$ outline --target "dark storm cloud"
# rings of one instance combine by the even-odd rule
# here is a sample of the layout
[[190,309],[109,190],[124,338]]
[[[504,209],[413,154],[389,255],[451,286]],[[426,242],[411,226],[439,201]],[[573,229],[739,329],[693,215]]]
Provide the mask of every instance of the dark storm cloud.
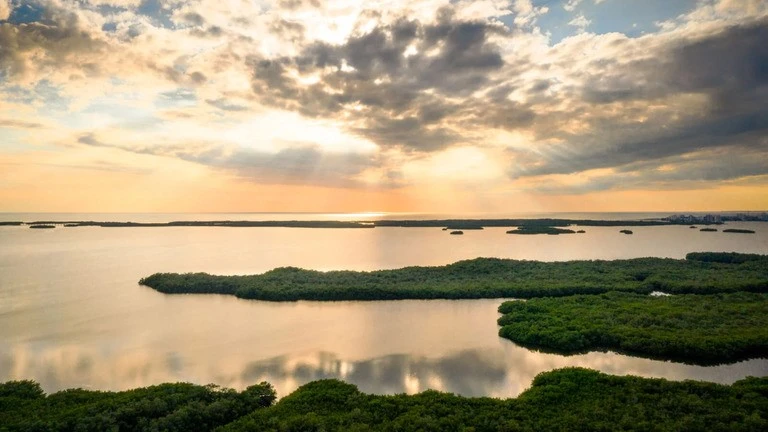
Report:
[[[318,42],[306,46],[299,56],[270,59],[251,58],[253,89],[263,103],[284,109],[297,111],[308,117],[342,118],[353,131],[385,147],[394,146],[413,151],[433,151],[447,147],[463,138],[460,130],[463,123],[475,127],[490,122],[508,127],[505,118],[511,118],[516,128],[521,117],[531,118],[533,114],[524,107],[502,101],[496,108],[505,113],[495,112],[488,116],[490,108],[483,101],[470,97],[474,92],[492,85],[496,79],[491,76],[501,71],[505,65],[498,47],[492,39],[510,37],[505,27],[483,21],[458,21],[444,9],[436,23],[424,24],[402,18],[389,25],[382,24],[365,33],[352,36],[342,46]],[[292,77],[291,72],[321,77],[317,83],[304,85]]]
[[[582,99],[589,107],[538,119],[534,128],[539,137],[557,138],[561,144],[540,147],[537,155],[517,155],[524,163],[518,163],[510,173],[512,177],[575,173],[598,168],[612,168],[643,163],[650,178],[638,173],[637,179],[676,181],[685,179],[711,181],[765,174],[768,166],[768,46],[768,19],[747,25],[733,26],[698,40],[675,41],[658,55],[622,65],[608,60],[609,68],[601,64],[586,81],[582,91]],[[663,173],[653,170],[671,157],[705,152],[711,149],[730,149],[734,152],[751,151],[751,161],[733,161],[726,170],[723,165],[700,163],[694,168],[681,166]],[[566,122],[569,116],[586,121],[591,130],[586,134],[569,134],[556,127],[557,122]],[[688,112],[682,104],[680,108],[665,106],[673,98],[681,98],[687,95],[698,95],[704,106],[694,106]],[[657,115],[648,108],[653,105],[663,108]],[[616,185],[624,181],[615,177]]]

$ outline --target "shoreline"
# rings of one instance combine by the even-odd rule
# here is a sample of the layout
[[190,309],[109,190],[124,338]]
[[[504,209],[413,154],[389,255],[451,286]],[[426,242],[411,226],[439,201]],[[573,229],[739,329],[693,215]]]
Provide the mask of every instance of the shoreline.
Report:
[[[85,227],[92,226],[109,228],[114,227],[277,227],[300,228],[363,228],[390,227],[413,228],[440,228],[478,230],[485,228],[502,227],[502,228],[525,227],[530,228],[580,226],[590,227],[657,226],[665,226],[688,225],[688,223],[665,220],[614,220],[584,219],[523,218],[519,219],[437,219],[421,220],[417,219],[356,221],[330,220],[270,220],[258,221],[238,220],[182,221],[161,222],[103,221],[53,220],[19,221],[0,222],[0,226],[44,225],[52,225],[70,227]],[[722,225],[724,222],[714,222],[700,225]]]

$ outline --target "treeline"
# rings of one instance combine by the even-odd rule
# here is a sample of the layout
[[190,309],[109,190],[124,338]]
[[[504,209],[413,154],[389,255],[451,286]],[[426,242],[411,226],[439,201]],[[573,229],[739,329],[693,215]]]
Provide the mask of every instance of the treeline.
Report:
[[446,219],[424,220],[378,220],[373,222],[377,227],[462,227],[465,229],[472,229],[469,227],[564,227],[572,225],[589,226],[649,226],[672,225],[672,222],[660,220],[603,220],[542,218],[540,219]]
[[686,254],[686,260],[706,262],[712,262],[734,264],[739,264],[750,261],[757,262],[761,262],[765,263],[767,258],[765,255],[730,252],[694,252]]
[[50,221],[38,221],[31,224],[62,224],[67,227],[84,227],[88,226],[107,227],[212,227],[277,227],[300,228],[374,228],[374,225],[370,223],[347,221],[185,221],[163,222],[111,222],[77,221],[58,222]]
[[168,384],[116,393],[79,390],[69,390],[45,396],[36,383],[25,381],[0,384],[0,431],[210,431],[415,431],[476,431],[603,430],[679,431],[684,430],[732,431],[768,430],[768,378],[747,378],[728,386],[694,381],[676,382],[635,377],[616,377],[581,368],[567,368],[543,373],[535,378],[531,388],[513,399],[467,398],[431,390],[414,395],[383,396],[361,393],[355,386],[335,380],[317,381],[304,385],[275,404],[275,394],[266,382],[241,392],[188,384]]
[[332,380],[313,382],[302,387],[270,408],[257,411],[221,429],[228,432],[251,431],[495,431],[603,430],[674,431],[686,430],[731,431],[756,431],[768,428],[768,379],[746,379],[729,386],[688,381],[680,382],[632,377],[615,377],[584,369],[570,368],[542,373],[534,381],[532,387],[515,399],[466,398],[430,390],[416,395],[379,396],[361,393],[355,386]]
[[27,224],[42,224],[65,225],[69,227],[89,226],[108,227],[284,227],[307,228],[364,228],[387,227],[427,227],[469,230],[490,227],[518,227],[529,230],[538,228],[557,227],[564,227],[572,225],[591,226],[648,226],[673,225],[670,221],[652,220],[593,220],[571,219],[546,219],[450,219],[428,220],[387,220],[365,221],[329,221],[325,220],[305,221],[298,220],[288,221],[176,221],[169,222],[91,221],[34,221]]
[[546,226],[524,225],[515,230],[510,230],[505,233],[509,234],[528,235],[544,234],[551,235],[568,234],[572,234],[576,233],[576,231],[569,229],[558,228]]
[[252,386],[241,392],[217,387],[212,385],[204,386],[189,384],[166,384],[120,392],[108,392],[73,389],[45,395],[37,382],[29,381],[11,381],[0,385],[0,432],[59,431],[210,431],[255,411],[273,405],[277,395],[270,384],[263,383]]
[[503,303],[498,310],[505,315],[498,319],[499,335],[523,346],[570,354],[593,350],[609,350],[647,357],[669,359],[695,364],[718,364],[768,356],[768,294],[742,293],[703,295],[684,295],[661,297],[616,292],[601,295],[533,299],[526,302],[512,301]]
[[[213,293],[234,295],[241,298],[275,301],[317,300],[467,299],[556,297],[580,294],[599,294],[611,291],[620,291],[644,294],[656,291],[678,294],[692,293],[699,294],[746,291],[753,292],[768,292],[768,256],[740,258],[728,255],[732,261],[724,262],[713,258],[684,260],[652,258],[606,261],[537,262],[489,258],[480,258],[437,267],[409,267],[393,270],[365,271],[334,271],[324,272],[288,267],[278,268],[259,275],[239,276],[216,276],[203,273],[160,273],[141,279],[139,283],[164,293]],[[688,255],[696,258],[704,255]]]

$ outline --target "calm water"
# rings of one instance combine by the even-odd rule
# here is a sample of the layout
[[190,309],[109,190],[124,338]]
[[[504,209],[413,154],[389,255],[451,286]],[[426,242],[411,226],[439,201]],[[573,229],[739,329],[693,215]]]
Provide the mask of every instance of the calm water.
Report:
[[[88,227],[33,230],[23,227],[0,227],[0,380],[36,379],[49,391],[72,387],[123,389],[170,381],[211,382],[238,389],[262,380],[271,381],[283,396],[305,382],[328,377],[341,378],[374,393],[416,392],[430,388],[470,395],[515,396],[525,389],[537,373],[565,366],[583,366],[611,373],[730,383],[747,375],[768,376],[768,360],[753,360],[725,366],[701,367],[635,358],[606,352],[567,357],[530,351],[498,337],[496,322],[499,300],[296,303],[272,303],[242,300],[225,296],[167,296],[137,285],[137,279],[157,271],[203,271],[220,274],[248,274],[288,265],[324,270],[339,269],[367,270],[415,265],[437,265],[483,256],[545,260],[604,259],[655,256],[682,258],[687,252],[712,250],[768,253],[768,223],[732,223],[728,226],[756,229],[757,235],[703,233],[685,226],[633,227],[634,236],[619,235],[619,227],[586,227],[587,234],[566,236],[508,236],[502,228],[466,233],[463,237],[451,236],[439,229],[391,228],[336,230],[276,228],[108,228]],[[197,217],[117,215],[113,220],[270,219],[274,217]],[[2,215],[5,220],[66,219],[108,220],[102,215],[60,218],[48,215]],[[336,219],[340,217],[287,215],[286,219]]]

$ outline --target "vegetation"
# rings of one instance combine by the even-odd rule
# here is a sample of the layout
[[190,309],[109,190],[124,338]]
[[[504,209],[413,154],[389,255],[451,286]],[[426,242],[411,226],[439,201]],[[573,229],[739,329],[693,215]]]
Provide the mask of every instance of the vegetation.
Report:
[[29,228],[34,229],[54,229],[55,227],[55,225],[45,224],[33,224],[35,225],[30,225]]
[[69,227],[89,226],[108,227],[176,227],[276,227],[303,228],[374,228],[373,224],[364,222],[342,221],[184,221],[153,223],[135,222],[105,222],[83,221],[52,222],[50,221],[39,221],[32,224],[64,224]]
[[629,230],[620,230],[620,233],[626,234],[628,235],[633,234],[633,231]]
[[710,262],[734,264],[740,264],[748,262],[765,263],[767,258],[765,255],[730,252],[694,252],[686,255],[687,260],[706,262]]
[[278,268],[259,275],[239,276],[216,276],[203,273],[159,273],[139,280],[141,284],[167,294],[188,293],[230,294],[241,298],[273,301],[322,300],[464,299],[556,297],[578,294],[599,294],[611,291],[621,291],[647,294],[653,291],[661,291],[674,294],[695,293],[701,294],[739,291],[768,292],[768,256],[733,254],[689,254],[686,260],[655,258],[641,258],[628,260],[549,262],[523,261],[489,258],[480,258],[437,267],[408,267],[394,270],[321,272],[290,267]]
[[318,381],[305,385],[272,407],[257,411],[221,429],[225,431],[506,431],[587,430],[722,430],[763,430],[768,424],[768,378],[750,378],[728,386],[688,381],[680,382],[632,377],[615,377],[584,369],[569,368],[543,373],[536,377],[531,387],[515,399],[466,398],[430,390],[413,396],[402,395],[386,396],[362,394],[355,386],[332,380]]
[[584,230],[577,230],[576,233],[581,234],[586,233],[586,231]]
[[37,383],[30,381],[11,381],[0,385],[0,432],[23,431],[208,431],[273,404],[276,395],[271,385],[264,383],[252,386],[241,392],[221,388],[212,385],[204,386],[189,384],[166,384],[120,392],[106,392],[77,389],[66,390],[46,396]]
[[463,231],[451,231],[450,234],[453,235],[462,235],[464,234]]
[[273,405],[274,393],[265,382],[240,393],[187,384],[167,384],[117,393],[71,390],[44,396],[38,385],[30,381],[0,384],[0,431],[95,431],[116,430],[147,431],[198,431],[215,429],[221,431],[478,431],[591,430],[645,430],[668,431],[691,430],[727,431],[755,431],[768,429],[768,378],[747,378],[729,386],[694,381],[672,382],[667,380],[612,376],[580,368],[568,368],[542,373],[536,377],[531,387],[516,398],[503,400],[490,398],[467,398],[431,390],[419,394],[386,396],[361,393],[355,386],[335,380],[322,380],[306,384]]
[[721,232],[728,233],[739,233],[754,234],[755,232],[754,230],[742,229],[725,229]]
[[284,227],[307,228],[363,228],[386,227],[431,227],[440,228],[445,227],[456,230],[482,229],[486,227],[564,227],[572,225],[591,226],[653,226],[674,224],[673,222],[660,220],[631,220],[627,221],[607,220],[590,220],[554,219],[547,218],[543,219],[453,219],[431,220],[388,220],[366,221],[250,221],[189,221],[153,222],[63,221],[36,221],[29,224],[65,224],[72,227],[83,226],[114,227],[234,227]]
[[23,222],[18,221],[0,221],[0,226],[19,226],[23,224]]
[[576,232],[574,230],[551,227],[544,226],[528,225],[524,225],[515,230],[511,230],[506,232],[508,234],[532,235],[541,234],[551,235],[568,234],[572,234]]
[[719,230],[715,228],[703,228],[699,230],[702,232],[716,232]]
[[466,228],[471,226],[482,227],[521,227],[525,226],[530,227],[534,226],[547,227],[564,227],[572,225],[587,226],[648,226],[671,225],[675,223],[662,220],[594,220],[572,219],[561,219],[544,218],[540,219],[460,219],[438,220],[378,220],[373,223],[379,227],[435,227],[454,226]]
[[576,353],[591,350],[611,350],[657,358],[671,359],[696,364],[716,364],[751,358],[768,356],[768,294],[740,293],[705,295],[683,295],[660,297],[617,292],[592,296],[575,296],[553,299],[533,299],[527,302],[514,301],[503,303],[498,310],[505,315],[498,319],[501,336],[524,346],[566,353]]

